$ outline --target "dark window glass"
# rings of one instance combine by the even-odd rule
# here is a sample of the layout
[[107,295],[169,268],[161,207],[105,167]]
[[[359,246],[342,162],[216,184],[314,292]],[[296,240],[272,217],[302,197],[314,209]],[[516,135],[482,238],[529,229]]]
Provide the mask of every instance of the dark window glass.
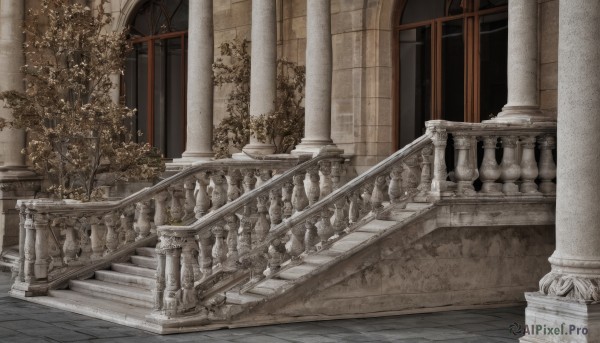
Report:
[[463,0],[450,0],[448,1],[447,2],[447,15],[449,16],[458,15],[463,13]]
[[424,122],[429,119],[431,108],[431,27],[427,26],[414,29],[401,31],[400,36],[400,115],[399,128],[400,148],[411,142],[423,133],[424,126]]
[[440,0],[420,0],[416,1],[408,1],[402,15],[401,23],[403,24],[423,21],[433,19],[444,16],[444,1]]
[[[480,0],[480,5],[479,9],[482,10],[497,7],[504,6],[508,4],[508,0]],[[524,1],[522,0],[515,0],[518,1]]]
[[188,20],[188,0],[151,0],[141,5],[132,21],[131,28],[131,34],[135,36],[150,36],[170,32],[175,32],[187,30]]
[[442,118],[446,120],[455,121],[464,121],[464,49],[463,26],[463,20],[461,19],[442,23],[442,64],[441,73]]
[[507,62],[508,18],[507,13],[500,13],[480,17],[480,113],[482,121],[488,119],[491,114],[498,114],[506,102],[507,96]]

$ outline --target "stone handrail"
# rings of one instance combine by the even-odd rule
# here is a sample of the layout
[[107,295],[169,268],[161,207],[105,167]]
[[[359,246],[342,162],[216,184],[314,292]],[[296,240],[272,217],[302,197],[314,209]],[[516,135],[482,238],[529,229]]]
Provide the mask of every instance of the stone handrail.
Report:
[[[427,133],[356,178],[343,185],[339,181],[339,171],[320,168],[325,180],[332,176],[332,192],[307,199],[303,183],[309,183],[309,194],[318,192],[319,170],[298,167],[289,174],[295,174],[293,192],[289,187],[290,179],[272,180],[259,189],[244,195],[242,203],[226,205],[219,211],[188,227],[165,226],[158,228],[161,241],[158,245],[158,266],[155,294],[155,313],[169,317],[196,313],[204,306],[215,306],[209,302],[202,305],[203,293],[208,287],[197,287],[217,270],[247,271],[244,285],[236,284],[236,288],[242,292],[266,277],[276,277],[282,267],[293,265],[306,255],[328,247],[342,237],[390,206],[402,206],[409,201],[433,202],[445,197],[505,197],[510,196],[545,197],[554,195],[556,168],[552,153],[556,146],[555,139],[556,125],[551,123],[521,124],[458,123],[443,121],[428,121]],[[292,202],[291,193],[295,203],[292,211],[281,217],[281,203]],[[194,273],[194,252],[197,248],[200,255],[200,273]],[[496,151],[499,138],[502,143],[501,163],[497,162]],[[454,154],[454,167],[446,165],[446,154]],[[539,161],[535,160],[535,142],[539,147]],[[477,149],[477,139],[483,143],[483,149]],[[479,168],[477,154],[483,158]],[[482,185],[474,184],[478,178]]]
[[[219,194],[220,187],[227,179],[232,185],[241,181],[241,169],[248,175],[266,171],[270,173],[280,172],[310,158],[310,156],[284,156],[273,155],[267,160],[224,160],[198,163],[152,186],[141,190],[121,200],[82,203],[68,200],[18,200],[17,207],[20,211],[20,260],[19,273],[13,289],[27,295],[44,294],[52,281],[77,273],[73,269],[85,269],[91,264],[104,265],[106,261],[119,256],[119,252],[137,245],[150,243],[156,227],[167,223],[183,223],[199,218],[227,202],[236,199],[236,194]],[[211,182],[216,185],[209,195],[206,189]]]

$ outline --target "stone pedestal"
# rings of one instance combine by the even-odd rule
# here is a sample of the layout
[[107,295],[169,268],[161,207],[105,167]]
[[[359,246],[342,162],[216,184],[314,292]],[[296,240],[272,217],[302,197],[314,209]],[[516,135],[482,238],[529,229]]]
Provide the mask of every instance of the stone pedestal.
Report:
[[33,177],[19,180],[15,179],[10,180],[6,179],[0,179],[0,252],[8,247],[18,245],[19,243],[19,221],[20,223],[19,211],[15,208],[17,200],[34,197],[40,189],[41,182],[40,178]]

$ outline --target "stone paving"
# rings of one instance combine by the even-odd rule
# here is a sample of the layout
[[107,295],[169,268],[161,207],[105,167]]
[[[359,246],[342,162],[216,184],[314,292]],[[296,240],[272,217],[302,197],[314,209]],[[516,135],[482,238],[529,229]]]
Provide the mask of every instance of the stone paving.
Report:
[[27,342],[80,342],[84,341],[101,342],[142,342],[146,343],[163,342],[203,342],[260,343],[287,343],[291,342],[306,343],[355,342],[444,342],[471,343],[518,342],[518,336],[513,335],[508,328],[515,322],[522,326],[524,321],[524,307],[517,307],[456,311],[377,318],[340,320],[287,324],[163,336],[68,312],[58,310],[13,298],[7,295],[10,286],[10,274],[0,272],[0,342],[14,343]]

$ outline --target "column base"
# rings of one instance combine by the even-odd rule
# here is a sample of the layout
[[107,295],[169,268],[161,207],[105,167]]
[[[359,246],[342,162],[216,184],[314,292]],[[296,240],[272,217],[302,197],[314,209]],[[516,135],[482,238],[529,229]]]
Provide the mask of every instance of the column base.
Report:
[[539,107],[531,106],[504,106],[501,112],[494,118],[490,120],[481,121],[484,123],[511,123],[528,124],[538,122],[556,122],[556,118],[549,117],[540,111]]
[[272,144],[263,143],[255,142],[251,142],[242,148],[243,153],[244,153],[251,157],[259,155],[270,155],[274,153],[275,151],[275,146]]
[[311,154],[314,156],[318,155],[321,149],[326,146],[332,147],[332,149],[338,148],[331,139],[327,140],[312,140],[302,139],[301,143],[296,146],[294,150],[291,151],[291,154]]
[[588,304],[571,301],[563,298],[544,295],[538,292],[524,293],[527,301],[527,307],[525,313],[525,327],[522,328],[520,333],[525,335],[520,339],[520,342],[549,343],[568,342],[596,343],[600,342],[600,303]]

